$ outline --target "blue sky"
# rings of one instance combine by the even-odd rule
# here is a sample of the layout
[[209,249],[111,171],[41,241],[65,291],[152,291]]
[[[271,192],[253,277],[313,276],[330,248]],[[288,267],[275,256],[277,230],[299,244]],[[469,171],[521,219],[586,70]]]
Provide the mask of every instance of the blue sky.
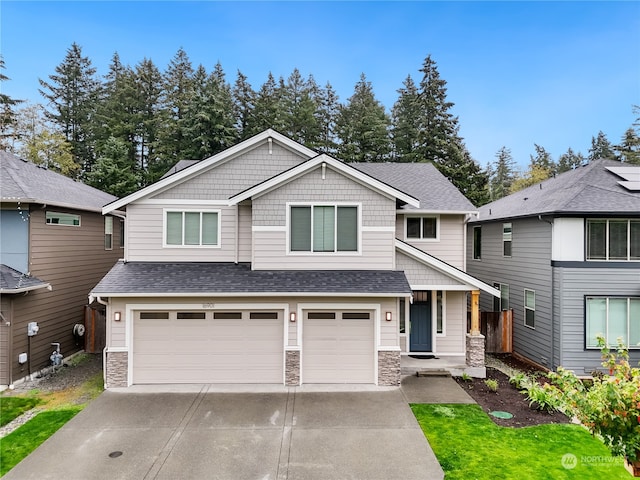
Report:
[[373,86],[376,96],[389,110],[397,98],[397,91],[409,73],[418,82],[421,77],[419,70],[426,55],[430,53],[448,87],[448,100],[455,103],[453,113],[459,116],[460,131],[473,157],[484,167],[502,145],[510,148],[516,162],[525,168],[536,143],[547,149],[555,160],[570,147],[586,155],[592,138],[601,130],[616,144],[635,119],[631,105],[640,105],[640,2],[305,2],[173,2],[169,1],[119,2],[76,1],[72,2],[36,2],[3,0],[0,9],[0,47],[10,81],[2,83],[3,93],[34,102],[44,102],[38,91],[38,78],[46,79],[62,61],[72,41],[79,44],[101,74],[105,74],[113,53],[117,51],[123,62],[133,66],[146,56],[162,70],[180,47],[184,48],[195,67],[201,63],[210,71],[219,60],[231,84],[240,69],[257,91],[269,72],[285,78],[297,67],[305,77],[311,73],[319,84],[331,83],[343,102],[349,98],[362,71]]

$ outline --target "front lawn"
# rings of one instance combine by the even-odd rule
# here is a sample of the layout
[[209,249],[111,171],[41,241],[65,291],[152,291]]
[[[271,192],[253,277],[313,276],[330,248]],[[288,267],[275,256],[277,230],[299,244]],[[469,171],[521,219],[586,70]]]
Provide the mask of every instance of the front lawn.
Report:
[[33,408],[41,402],[40,399],[33,397],[0,397],[0,427],[4,426],[25,412]]
[[524,480],[555,479],[619,479],[628,480],[632,478],[623,465],[621,458],[612,456],[602,442],[581,426],[572,424],[548,424],[522,428],[501,427],[493,423],[478,405],[411,404],[411,408],[436,455],[445,473],[447,480],[488,479],[514,479]]

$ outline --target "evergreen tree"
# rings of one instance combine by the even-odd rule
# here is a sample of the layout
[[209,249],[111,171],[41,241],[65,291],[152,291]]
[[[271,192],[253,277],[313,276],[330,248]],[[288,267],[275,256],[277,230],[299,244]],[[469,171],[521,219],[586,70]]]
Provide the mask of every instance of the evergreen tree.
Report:
[[555,174],[557,169],[557,166],[553,160],[549,152],[547,152],[545,148],[537,144],[533,144],[536,152],[535,156],[530,154],[530,167],[535,166],[547,171],[549,177]]
[[240,140],[244,140],[250,136],[249,128],[252,122],[252,117],[254,114],[254,105],[256,94],[253,90],[246,76],[238,70],[237,77],[232,91],[234,106],[234,115],[236,119],[236,125],[237,135]]
[[450,178],[456,179],[455,186],[476,206],[480,206],[489,202],[488,186],[489,180],[488,176],[471,156],[463,143],[462,148],[463,161],[455,165],[455,170],[449,170]]
[[614,149],[604,133],[601,131],[599,131],[597,137],[592,137],[591,144],[588,157],[589,162],[599,159],[603,158],[607,159],[618,160],[615,154]]
[[491,167],[489,176],[490,196],[490,201],[495,201],[508,195],[515,178],[515,171],[514,169],[515,163],[510,150],[506,146],[502,146],[496,154],[496,160]]
[[[13,99],[8,95],[3,93],[0,87],[0,148],[5,150],[14,151],[15,143],[19,138],[15,129],[16,123],[16,113],[14,108],[24,101],[22,100]],[[1,72],[6,68],[4,60],[0,53],[0,84],[11,79]]]
[[314,146],[319,150],[332,156],[337,155],[337,150],[336,123],[340,107],[339,98],[331,84],[328,82],[324,88],[320,88],[312,94],[315,96],[317,105],[316,118],[320,129],[318,146]]
[[282,79],[280,79],[280,87],[276,82],[274,77],[270,71],[267,80],[261,87],[256,96],[251,123],[248,129],[251,136],[270,128],[280,132],[284,131],[285,127],[283,119],[284,115],[282,97]]
[[288,78],[286,84],[282,84],[282,105],[283,121],[284,127],[282,133],[286,135],[293,140],[310,147],[317,146],[320,139],[320,129],[315,114],[317,107],[315,100],[312,98],[311,89],[308,82],[303,79],[297,67]]
[[70,144],[74,162],[82,167],[83,172],[90,171],[95,158],[94,122],[100,83],[96,78],[96,71],[88,57],[83,56],[81,47],[74,42],[69,49],[62,63],[55,68],[55,74],[49,76],[49,82],[39,79],[41,87],[40,92],[48,102],[51,109],[45,113]]
[[392,109],[392,137],[394,148],[394,161],[403,162],[420,162],[421,158],[418,152],[419,142],[419,128],[417,120],[421,114],[417,87],[409,74],[403,83],[403,88],[398,90],[399,96]]
[[640,165],[640,137],[634,128],[631,127],[625,131],[620,144],[615,147],[621,161],[630,164]]
[[570,148],[569,148],[566,153],[562,154],[559,158],[557,165],[557,173],[562,173],[571,170],[575,169],[581,166],[585,163],[585,158],[580,152],[576,153]]
[[354,93],[348,100],[347,104],[340,107],[336,124],[338,137],[340,141],[338,148],[338,154],[340,159],[347,162],[380,162],[388,160],[391,150],[389,131],[391,121],[382,104],[375,98],[371,84],[366,79],[365,75],[361,74],[360,81],[356,84]]
[[120,139],[110,137],[101,149],[99,157],[96,162],[92,171],[87,174],[87,184],[118,197],[123,197],[135,191],[139,188],[139,177],[132,167],[129,157],[129,152],[130,146],[125,142]]

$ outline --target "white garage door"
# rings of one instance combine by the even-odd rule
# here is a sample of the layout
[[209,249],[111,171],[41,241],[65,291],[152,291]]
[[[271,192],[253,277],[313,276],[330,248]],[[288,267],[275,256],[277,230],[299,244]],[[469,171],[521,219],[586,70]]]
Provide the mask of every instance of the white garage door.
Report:
[[184,383],[283,383],[283,313],[271,311],[249,312],[199,312],[136,312],[134,323],[133,342],[133,384]]
[[302,383],[375,383],[374,372],[374,313],[350,311],[338,312],[309,311],[304,314],[302,353]]

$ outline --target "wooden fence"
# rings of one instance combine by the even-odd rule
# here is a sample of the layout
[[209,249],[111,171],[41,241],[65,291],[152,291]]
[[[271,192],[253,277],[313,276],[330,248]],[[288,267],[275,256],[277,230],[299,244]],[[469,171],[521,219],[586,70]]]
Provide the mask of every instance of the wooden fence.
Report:
[[85,352],[90,353],[101,353],[106,345],[106,331],[105,312],[86,306],[85,309]]
[[513,341],[512,342],[513,330],[513,310],[506,310],[499,312],[481,312],[480,318],[481,328],[481,332],[485,337],[486,346],[484,350],[488,353],[512,353]]

